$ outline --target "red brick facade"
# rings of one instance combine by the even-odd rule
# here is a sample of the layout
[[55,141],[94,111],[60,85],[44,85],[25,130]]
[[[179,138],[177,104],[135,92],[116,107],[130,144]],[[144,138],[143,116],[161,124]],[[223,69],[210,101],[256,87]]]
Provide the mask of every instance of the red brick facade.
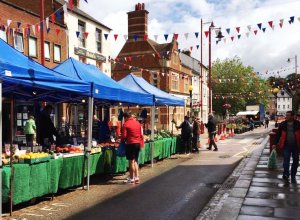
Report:
[[[144,4],[137,4],[134,11],[128,13],[128,39],[115,60],[112,67],[112,77],[116,80],[120,80],[130,73],[134,73],[137,75],[141,76],[150,83],[155,85],[160,89],[170,93],[186,96],[188,96],[189,92],[187,88],[191,83],[191,70],[181,65],[178,50],[178,43],[174,37],[170,43],[160,44],[148,38],[148,12],[145,8]],[[185,113],[186,115],[186,108],[182,108],[182,111],[178,110],[176,114],[173,114],[174,108],[160,108],[158,124],[159,127],[169,128],[173,116],[175,120],[182,121]],[[175,75],[177,78],[177,82],[171,82]]]
[[[12,29],[17,30],[18,26],[17,22],[20,22],[19,33],[23,34],[23,46],[24,54],[28,56],[29,54],[29,44],[28,27],[30,27],[30,36],[37,40],[37,56],[33,57],[32,58],[41,63],[40,38],[40,32],[38,31],[34,32],[31,25],[39,23],[40,0],[22,1],[24,0],[0,0],[0,9],[1,13],[0,18],[0,25],[4,25],[7,26],[7,21],[8,19],[12,21],[9,27],[11,30],[7,30],[6,33],[7,41],[10,45],[14,46],[14,40],[13,36]],[[65,27],[62,23],[62,21],[59,24],[56,20],[55,24],[51,23],[51,17],[49,23],[50,32],[48,34],[46,31],[46,24],[44,24],[45,36],[45,42],[50,43],[50,59],[45,59],[45,66],[51,68],[57,65],[60,61],[54,61],[54,45],[60,47],[61,54],[60,58],[61,62],[62,62],[68,58],[67,36],[65,31]],[[50,4],[45,2],[45,18],[49,16],[54,13],[57,9],[61,7],[58,3]],[[61,15],[62,20],[63,20],[63,11]],[[56,29],[60,30],[57,35]],[[25,35],[23,32],[23,27],[25,30]]]

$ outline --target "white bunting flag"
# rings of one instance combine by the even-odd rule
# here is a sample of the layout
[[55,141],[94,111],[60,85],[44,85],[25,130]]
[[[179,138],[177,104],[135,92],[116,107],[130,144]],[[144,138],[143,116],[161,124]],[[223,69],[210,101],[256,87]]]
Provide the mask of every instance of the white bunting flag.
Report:
[[184,35],[186,40],[188,39],[189,33],[185,33]]
[[126,40],[127,42],[128,36],[129,35],[124,35],[125,42]]
[[10,25],[12,21],[13,20],[8,19],[7,21],[7,25],[10,26]]
[[47,17],[46,20],[46,27],[48,30],[49,26],[49,17]]
[[66,15],[68,14],[67,6],[66,2],[63,6],[63,10]]
[[247,27],[250,33],[251,29],[251,25],[248,25]]
[[154,35],[155,42],[156,40],[157,42],[158,36],[159,35]]
[[35,29],[35,25],[30,26],[32,27],[33,34],[36,35]]

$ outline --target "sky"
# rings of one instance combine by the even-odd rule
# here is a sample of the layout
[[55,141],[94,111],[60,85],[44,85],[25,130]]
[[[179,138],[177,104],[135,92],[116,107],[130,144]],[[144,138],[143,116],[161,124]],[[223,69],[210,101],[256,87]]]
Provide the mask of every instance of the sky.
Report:
[[[148,30],[149,38],[155,39],[154,35],[158,35],[157,42],[162,43],[170,42],[174,33],[178,34],[179,49],[192,49],[192,56],[200,61],[200,45],[198,50],[196,46],[200,44],[200,37],[196,38],[195,32],[200,32],[201,17],[203,20],[203,31],[208,31],[209,23],[213,20],[215,27],[220,27],[224,38],[217,44],[213,40],[212,47],[212,60],[231,58],[238,56],[246,66],[251,66],[264,78],[271,76],[283,76],[295,72],[295,55],[299,55],[298,63],[300,63],[300,0],[146,0],[142,1],[132,0],[113,0],[109,1],[91,0],[85,1],[81,0],[80,8],[88,13],[105,25],[113,29],[108,39],[111,41],[111,56],[116,57],[125,42],[124,35],[127,35],[127,12],[134,10],[137,3],[145,3],[145,8],[149,13]],[[203,65],[208,65],[208,40],[203,32]],[[113,34],[119,34],[117,41],[114,40]],[[294,15],[294,22],[290,24],[289,19]],[[273,28],[270,27],[268,21],[273,21]],[[215,31],[212,32],[212,40],[215,39]],[[168,40],[166,42],[164,35],[169,34]],[[287,62],[288,58],[292,58],[290,63]],[[282,28],[278,24],[282,22]],[[230,29],[229,35],[226,29]],[[260,29],[257,25],[262,24]],[[266,28],[264,33],[262,28]],[[185,37],[188,32],[188,38]],[[240,33],[240,39],[237,38]],[[256,35],[253,31],[257,31]]]

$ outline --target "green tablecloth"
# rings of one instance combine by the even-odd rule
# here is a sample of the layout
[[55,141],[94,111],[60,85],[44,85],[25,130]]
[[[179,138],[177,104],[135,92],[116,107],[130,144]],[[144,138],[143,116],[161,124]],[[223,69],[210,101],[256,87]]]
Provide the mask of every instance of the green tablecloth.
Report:
[[[59,188],[64,189],[80,185],[82,182],[84,156],[73,156],[75,157],[61,158],[42,163],[30,165],[26,164],[14,164],[13,193],[13,204],[16,204],[27,201],[35,197],[42,196],[49,193],[56,193]],[[91,163],[90,174],[109,173],[119,173],[126,172],[128,168],[128,162],[125,157],[118,157],[115,153],[115,149],[111,148],[95,154],[90,155]],[[154,146],[154,157],[161,159],[169,157],[180,149],[180,140],[176,137],[155,141]],[[2,171],[2,202],[5,203],[9,201],[9,184],[11,173],[11,167],[4,167]],[[141,149],[139,157],[139,164],[143,164],[151,161],[152,153],[151,143],[145,143],[145,147]],[[85,160],[84,175],[87,176],[87,160]]]
[[61,172],[59,180],[59,188],[64,189],[80,185],[82,182],[82,176],[83,166],[84,156],[73,156],[75,157],[64,158],[63,161]]

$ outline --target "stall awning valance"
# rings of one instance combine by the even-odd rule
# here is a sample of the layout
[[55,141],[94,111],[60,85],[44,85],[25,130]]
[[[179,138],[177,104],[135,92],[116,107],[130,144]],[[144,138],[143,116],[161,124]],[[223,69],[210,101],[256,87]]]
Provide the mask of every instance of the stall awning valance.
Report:
[[243,111],[239,112],[235,115],[239,116],[254,115],[255,115],[259,112],[257,111]]

